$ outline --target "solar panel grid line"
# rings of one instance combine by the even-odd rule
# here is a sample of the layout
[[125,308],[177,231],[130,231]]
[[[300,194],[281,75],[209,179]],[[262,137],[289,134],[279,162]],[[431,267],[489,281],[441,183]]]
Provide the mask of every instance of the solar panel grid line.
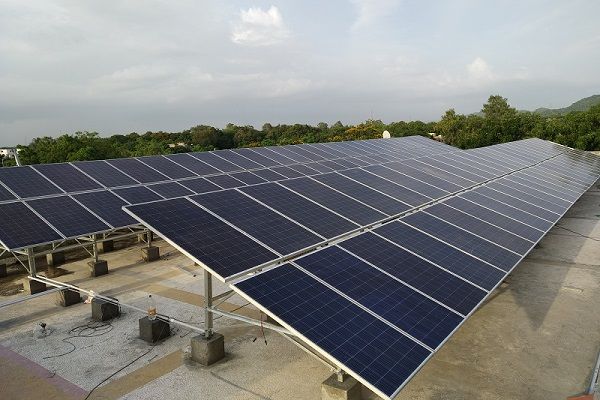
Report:
[[[489,164],[493,166],[498,169],[503,169],[507,172],[516,169],[511,164],[493,157],[488,156],[480,152],[476,152],[471,150],[466,150],[469,158],[481,164]],[[459,157],[463,157],[463,154],[457,153]]]
[[509,168],[514,169],[523,167],[526,163],[521,160],[518,160],[509,155],[502,153],[497,152],[492,149],[486,147],[481,149],[469,150],[474,154],[486,158],[490,158],[497,161],[496,162],[504,164],[508,166]]
[[451,174],[467,180],[471,182],[475,183],[487,180],[492,177],[487,177],[465,169],[464,167],[457,167],[447,162],[442,161],[438,158],[428,157],[427,160],[423,159],[418,160],[421,162],[427,162],[429,166],[434,167]]
[[241,181],[247,185],[262,183],[266,182],[265,180],[249,171],[240,171],[242,172],[238,172],[230,174],[230,176],[234,177],[236,179]]
[[465,170],[469,169],[477,171],[475,173],[481,176],[486,179],[489,179],[498,175],[501,174],[498,170],[492,170],[489,168],[479,165],[475,165],[471,162],[466,159],[452,159],[444,155],[440,155],[436,157],[440,161],[444,163],[452,166],[456,168],[460,168]]
[[319,172],[311,168],[305,164],[296,164],[292,165],[287,165],[287,167],[305,175],[306,176],[315,175],[319,174]]
[[276,167],[272,167],[268,169],[282,175],[289,179],[292,179],[300,177],[304,177],[305,175],[293,169],[288,166],[280,166]]
[[[497,186],[495,187],[487,185],[485,188],[496,192],[514,199],[517,201],[523,202],[535,207],[542,209],[544,211],[551,213],[555,215],[559,215],[559,211],[554,211],[550,209],[546,206],[543,206],[539,204],[533,203],[533,199],[526,200],[522,198],[517,196],[514,192],[511,193]],[[551,222],[553,221],[543,216],[540,218],[546,219]],[[550,218],[550,216],[547,217]]]
[[252,151],[265,157],[270,159],[275,162],[277,162],[282,165],[288,165],[297,163],[296,161],[282,154],[278,153],[274,151],[268,147],[264,147],[261,154],[258,149],[248,148]]
[[162,155],[154,156],[138,157],[134,158],[141,162],[147,166],[156,170],[164,175],[168,176],[169,179],[179,179],[187,176],[172,176],[166,172],[161,171],[158,167],[154,168],[149,162],[148,158],[156,157],[164,160],[169,163],[173,164],[176,168],[180,168],[192,174],[186,177],[197,177],[198,175],[194,172],[189,169]]
[[[234,165],[240,169],[240,170],[244,170],[246,169],[242,167],[236,163],[232,161],[228,160],[220,155],[219,155],[217,151],[213,151],[209,153],[224,160]],[[226,171],[229,172],[234,172],[232,171]]]
[[580,178],[573,174],[569,173],[563,169],[556,168],[550,165],[544,165],[539,168],[544,170],[548,173],[557,175],[569,180],[574,184],[584,187],[587,183]]
[[103,187],[100,183],[84,174],[72,165],[69,163],[53,163],[51,164],[44,164],[32,165],[31,167],[50,181],[56,186],[60,188],[65,193],[87,190],[99,189]]
[[273,152],[274,152],[279,155],[286,157],[292,160],[296,163],[307,163],[315,161],[300,155],[288,149],[288,147],[284,146],[277,146],[275,147],[269,147],[268,149]]
[[585,167],[580,163],[576,164],[571,161],[573,160],[562,160],[557,157],[549,162],[544,164],[545,168],[555,171],[556,173],[560,173],[566,176],[572,177],[585,184],[586,184],[593,180],[596,175],[593,171],[589,166]]
[[240,167],[220,157],[216,156],[211,152],[192,152],[187,154],[196,159],[203,162],[208,165],[222,173],[234,172],[237,171],[242,170]]
[[557,214],[543,208],[510,195],[484,186],[477,188],[477,193],[489,198],[518,209],[541,219],[549,223],[553,223],[553,220]]
[[553,194],[547,193],[530,186],[525,185],[521,183],[506,178],[502,178],[495,182],[502,185],[524,193],[544,201],[551,203],[556,206],[560,207],[564,207],[570,204],[570,200],[563,199]]
[[[7,223],[0,225],[0,232],[5,238],[0,241],[6,250],[21,248],[28,248],[37,245],[44,245],[53,243],[66,239],[54,226],[38,215],[38,213],[22,201],[0,204],[0,215]],[[30,242],[34,241],[33,246]]]
[[2,200],[0,203],[8,202],[18,200],[22,198],[7,185],[1,180],[0,181],[0,186],[7,191],[11,195],[15,198],[11,199]]
[[67,196],[70,198],[90,213],[108,226],[112,228],[117,228],[100,216],[95,212],[87,207],[86,205],[82,203],[76,198],[72,195]]
[[[270,167],[284,165],[280,162],[282,161],[286,162],[285,157],[279,157],[280,161],[276,160],[276,154],[272,152],[265,152],[264,149],[266,148],[257,148],[261,150],[258,150],[255,148],[239,148],[235,149],[231,149],[231,151],[257,163],[266,167]],[[287,159],[288,162],[292,160]]]
[[341,174],[342,176],[355,182],[365,187],[389,198],[393,200],[403,204],[411,209],[411,205],[405,202],[387,194],[377,189],[372,187],[349,176]]
[[255,174],[265,180],[269,182],[272,182],[285,179],[287,178],[283,175],[270,169],[267,168],[265,169],[251,171]]
[[222,157],[246,170],[257,168],[263,168],[268,167],[260,163],[249,158],[238,152],[233,151],[233,149],[223,149],[225,150],[214,151],[214,153]]
[[[142,166],[142,170],[139,173],[138,178],[134,178],[138,181],[143,184],[148,183],[154,183],[166,181],[170,181],[170,178],[156,169],[141,162],[135,158],[122,158],[120,159],[115,159],[107,160],[109,163],[122,172],[131,176],[135,171],[133,170]],[[157,174],[155,178],[151,178],[147,177],[147,181],[140,180],[141,176],[145,174],[144,167],[152,171]],[[134,167],[128,172],[123,171],[127,164],[129,164],[129,167]],[[140,163],[139,167],[136,163]],[[121,163],[121,166],[117,165]],[[160,174],[160,179],[157,180],[159,177]]]
[[394,162],[386,163],[385,166],[403,174],[422,181],[428,181],[429,184],[447,192],[454,192],[462,190],[463,187],[448,181],[443,178],[426,171],[412,167],[404,163],[404,160],[399,162]]
[[189,168],[184,165],[181,164],[175,160],[167,157],[166,155],[162,155],[162,157],[163,157],[171,162],[184,169],[188,171],[193,175],[189,177],[197,177],[201,175]]
[[298,155],[302,156],[312,161],[320,161],[325,160],[325,158],[314,153],[306,149],[300,147],[289,145],[287,145],[283,147],[285,147],[291,152]]
[[532,187],[541,192],[567,201],[571,201],[576,198],[575,193],[565,193],[565,190],[560,191],[556,186],[552,187],[552,184],[548,183],[542,184],[543,181],[537,180],[529,175],[522,174],[524,175],[513,175],[506,178],[508,180],[512,182],[517,183],[524,186]]
[[165,197],[158,192],[154,190],[150,187],[149,186],[151,185],[141,185],[136,187],[142,187],[147,189],[158,196],[163,199],[166,199],[166,197]]
[[43,216],[25,201],[21,201],[20,203],[24,205],[31,211],[47,225],[63,239],[67,239],[67,237]]
[[516,198],[536,205],[554,213],[560,213],[563,209],[569,205],[568,201],[561,200],[553,196],[544,194],[530,187],[524,187],[509,181],[503,180],[504,181],[499,180],[491,183],[489,186],[490,188],[501,192],[505,194],[509,194]]
[[[387,179],[393,182],[398,183],[389,177],[396,174],[406,178],[404,178],[405,182],[408,181],[413,181],[421,186],[421,191],[417,188],[409,188],[421,194],[431,198],[435,198],[440,197],[434,194],[441,191],[443,195],[450,193],[447,191],[439,188],[420,179],[409,176],[393,169],[384,164],[378,165],[370,165],[363,168],[369,172],[376,175]],[[384,173],[388,175],[388,177],[385,176]]]
[[508,166],[506,164],[502,164],[493,160],[489,158],[484,158],[481,156],[471,152],[466,151],[463,153],[452,153],[452,156],[463,161],[467,161],[471,162],[474,166],[486,167],[491,170],[500,172],[499,174],[509,173],[512,169]]
[[345,252],[367,264],[378,271],[410,288],[425,297],[455,314],[461,317],[465,317],[466,316],[449,306],[438,300],[426,293],[415,287],[409,283],[393,275],[374,264],[345,248],[338,245],[334,247],[336,247]]
[[[442,169],[450,166],[446,164],[442,165],[435,160],[430,158],[429,160],[424,160],[423,158],[411,160],[409,160],[415,168],[420,168],[427,172],[427,168],[432,168],[441,172],[441,173],[453,176],[451,181],[449,176],[445,176],[444,178],[456,184],[464,187],[472,185],[472,184],[481,182],[481,180],[471,178],[467,178],[458,174],[456,170],[453,172],[447,169]],[[433,164],[428,163],[433,161]]]
[[583,188],[575,187],[568,179],[557,176],[558,175],[545,174],[541,171],[537,169],[529,170],[527,175],[542,181],[550,183],[562,190],[567,190],[571,192],[575,195],[579,195],[583,192]]
[[315,145],[311,143],[308,143],[304,144],[300,144],[301,147],[315,154],[319,155],[323,157],[327,160],[327,159],[340,158],[345,157],[345,155],[340,156],[336,155],[334,151],[328,151],[329,149],[323,147],[318,145]]
[[[497,157],[511,163],[518,165],[525,165],[528,163],[524,159],[517,157],[511,152],[506,152],[499,149],[487,147],[485,150],[484,154],[487,154],[493,157]],[[534,161],[538,161],[535,158]]]
[[223,189],[228,189],[242,186],[246,186],[244,182],[234,177],[230,174],[224,174],[220,175],[216,175],[203,177],[207,180]]
[[[90,174],[81,167],[81,164],[77,165],[76,163],[72,162],[71,165],[82,173],[100,184],[100,185],[105,188],[112,187],[114,186],[109,186],[99,180]],[[138,181],[127,175],[122,172],[103,160],[98,160],[96,161],[102,162],[109,168],[110,168],[116,171],[115,172],[123,174],[128,178],[132,179],[135,182],[139,183]]]
[[59,190],[61,194],[67,193],[64,190],[50,179],[44,175],[38,170],[34,167],[36,166],[29,166],[32,168],[30,169],[36,172],[36,173],[47,181]]

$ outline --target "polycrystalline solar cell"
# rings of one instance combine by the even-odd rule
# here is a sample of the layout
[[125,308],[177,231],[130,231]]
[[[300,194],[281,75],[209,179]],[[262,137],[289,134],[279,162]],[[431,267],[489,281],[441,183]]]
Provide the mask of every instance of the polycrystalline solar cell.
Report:
[[182,153],[184,154],[176,154],[166,155],[165,157],[177,163],[199,175],[203,176],[206,175],[217,174],[221,172],[217,169],[193,157],[188,154]]
[[357,375],[387,397],[391,397],[430,355],[430,351],[426,349],[311,277],[289,264],[281,266],[235,284],[237,288],[263,307],[270,313],[298,332],[314,345],[344,365],[344,369]]
[[535,243],[543,234],[543,232],[535,228],[531,227],[516,220],[474,203],[457,196],[445,200],[444,203],[482,220],[511,232]]
[[246,186],[243,182],[228,175],[217,175],[213,176],[209,176],[204,178],[224,189],[228,189],[242,186]]
[[364,170],[382,177],[433,199],[439,198],[449,194],[448,192],[398,172],[380,165],[374,165],[363,168]]
[[452,173],[445,171],[428,164],[424,160],[423,162],[416,160],[406,160],[401,162],[406,165],[422,171],[459,186],[462,188],[465,188],[473,185],[476,182],[452,174]]
[[478,182],[482,182],[488,179],[484,176],[480,175],[481,172],[473,168],[463,166],[459,168],[447,163],[438,160],[431,157],[426,158],[421,158],[419,161],[428,165],[436,167],[444,171],[451,173],[474,183]]
[[196,174],[163,156],[151,156],[149,157],[141,157],[137,159],[145,164],[146,164],[172,179],[176,179],[189,177],[196,176]]
[[537,192],[530,188],[523,188],[523,187],[515,189],[515,185],[509,182],[503,181],[495,181],[486,186],[510,195],[548,210],[556,213],[560,215],[571,206],[571,203]]
[[33,197],[63,193],[60,189],[54,185],[32,168],[29,166],[22,166],[18,167],[8,167],[0,168],[0,179],[4,184],[21,198]]
[[366,171],[358,169],[349,169],[351,170],[341,171],[340,173],[350,178],[358,181],[370,187],[386,194],[394,198],[412,206],[418,206],[430,201],[432,199],[389,181],[376,175],[374,175]]
[[352,299],[431,348],[437,348],[446,337],[450,335],[463,318],[395,279],[372,267],[363,261],[335,246],[316,252],[296,260],[298,265]]
[[337,156],[328,151],[324,148],[318,144],[300,144],[295,146],[295,148],[301,148],[326,159],[330,159],[337,158]]
[[352,162],[354,164],[359,167],[362,167],[370,165],[371,164],[363,160],[359,159],[355,157],[349,157],[344,160]]
[[501,271],[463,252],[448,245],[405,224],[398,222],[394,222],[382,226],[373,231],[383,237],[420,256],[449,271],[487,290],[491,290],[496,284],[502,280],[505,274]]
[[572,203],[576,201],[579,197],[574,193],[569,191],[561,190],[557,187],[548,182],[544,182],[534,177],[523,174],[514,174],[506,178],[508,181],[524,186],[533,188],[541,192],[550,194],[554,196],[568,201]]
[[168,177],[151,168],[137,160],[131,158],[127,159],[115,159],[107,160],[107,162],[142,183],[148,183],[168,180]]
[[[310,143],[309,145],[308,143],[309,150],[315,148],[323,152],[326,154],[330,155],[331,158],[337,158],[335,159],[348,157],[347,153],[342,152],[339,148],[337,149],[332,146],[330,146],[326,143]],[[319,154],[321,153],[316,153]]]
[[212,153],[227,160],[239,166],[243,169],[248,169],[263,168],[264,166],[245,157],[235,152],[228,150],[219,150]]
[[17,198],[4,187],[5,186],[0,185],[0,201],[3,201],[16,199]]
[[571,181],[567,178],[562,177],[556,174],[552,174],[548,172],[545,172],[538,168],[530,168],[526,170],[528,176],[545,181],[549,181],[558,186],[563,190],[572,192],[579,196],[585,191],[585,188]]
[[69,164],[40,164],[33,167],[49,179],[66,192],[72,192],[98,189],[102,187],[97,183]]
[[127,208],[133,213],[148,227],[183,251],[208,267],[223,279],[227,278],[277,258],[277,255],[185,198],[180,198],[151,203],[131,206]]
[[459,211],[443,204],[437,204],[428,208],[424,211],[459,227],[467,230],[486,239],[513,251],[522,255],[526,254],[534,245],[532,242],[497,227],[479,219]]
[[281,182],[281,184],[342,215],[361,225],[366,225],[385,218],[386,215],[355,200],[315,181],[309,178],[303,178],[293,179]]
[[386,167],[391,168],[399,172],[417,179],[437,187],[450,193],[453,193],[459,191],[464,188],[440,178],[411,167],[400,162],[392,162],[386,164]]
[[310,163],[306,164],[308,167],[317,171],[320,173],[326,173],[331,172],[334,170],[333,169],[321,163],[315,162],[314,163]]
[[326,238],[331,238],[352,230],[359,226],[351,222],[302,197],[275,183],[265,184],[245,187],[239,189],[254,198],[275,209],[283,214]]
[[242,148],[240,149],[233,149],[230,151],[240,154],[249,159],[265,167],[278,166],[282,162],[285,164],[294,162],[284,157],[278,157],[277,153],[275,155],[267,150],[263,148]]
[[423,212],[419,212],[403,218],[403,221],[448,243],[505,271],[508,271],[521,260],[521,256],[463,230],[451,225],[450,224]]
[[268,150],[269,150],[276,153],[280,155],[288,158],[292,160],[297,163],[301,163],[310,162],[313,160],[298,154],[291,151],[286,147],[280,146],[276,146],[278,147],[269,147]]
[[60,240],[63,238],[24,204],[20,202],[6,203],[0,205],[0,217],[2,221],[0,225],[0,241],[9,249],[17,249],[39,244]]
[[195,193],[185,187],[181,185],[176,182],[169,182],[153,185],[149,185],[148,188],[165,198],[172,198],[185,196],[195,194]]
[[191,197],[191,199],[200,204],[279,253],[285,255],[306,248],[322,241],[323,239],[257,202],[236,190],[228,190]]
[[253,173],[265,180],[268,181],[277,181],[281,180],[286,179],[286,177],[270,169],[262,169],[258,170],[254,170]]
[[118,189],[113,190],[113,192],[124,199],[131,204],[135,204],[142,203],[164,199],[156,193],[145,187],[139,186],[138,187],[134,187]]
[[339,246],[362,258],[384,271],[408,284],[465,316],[477,306],[487,293],[483,290],[436,266],[425,260],[370,232],[362,234],[339,243]]
[[124,206],[128,204],[118,197],[108,191],[99,191],[97,192],[92,192],[84,193],[73,196],[80,203],[114,227],[123,227],[139,223],[121,209]]
[[314,169],[311,168],[306,165],[302,164],[296,164],[295,165],[291,165],[288,167],[305,175],[307,176],[316,175],[320,173]]
[[57,229],[66,237],[75,237],[108,230],[111,228],[68,196],[59,196],[27,201],[28,205],[31,207]]
[[179,181],[180,184],[184,186],[198,194],[208,192],[221,190],[220,187],[210,182],[203,178],[195,178],[197,179],[192,179]]
[[138,182],[126,175],[109,164],[105,160],[100,161],[93,161],[75,162],[71,163],[102,184],[107,187],[113,187],[131,185],[137,184]]
[[284,146],[284,148],[295,154],[297,154],[306,158],[313,161],[320,161],[325,159],[325,158],[314,153],[308,150],[302,148],[296,145],[296,146],[292,145]]
[[552,223],[556,221],[560,218],[559,214],[547,210],[543,208],[516,198],[504,193],[492,189],[485,186],[475,188],[474,192],[478,193],[490,198],[515,207],[522,210],[546,220]]
[[336,173],[313,176],[314,179],[331,187],[343,193],[375,208],[389,215],[396,215],[409,209],[409,206],[394,199],[384,194],[374,190],[364,185]]
[[330,160],[325,160],[317,163],[317,164],[330,168],[331,170],[338,171],[347,169],[348,168],[343,165],[339,164],[334,161]]
[[492,210],[521,222],[544,232],[550,228],[553,224],[548,221],[529,213],[510,205],[501,202],[485,196],[475,191],[471,191],[460,194],[461,197]]
[[192,156],[214,167],[223,172],[230,172],[239,171],[244,169],[232,163],[209,152],[196,152],[194,153],[188,153]]
[[502,174],[500,170],[493,169],[487,165],[477,164],[472,162],[471,160],[454,155],[440,155],[435,157],[439,161],[452,166],[458,168],[471,172],[487,180],[498,176]]
[[241,181],[246,184],[249,185],[257,184],[266,182],[265,180],[256,175],[251,172],[246,171],[244,172],[234,173],[230,174],[230,176],[236,179]]
[[304,176],[305,175],[289,167],[285,166],[280,166],[282,167],[277,167],[271,168],[271,170],[286,177],[287,178],[296,178]]

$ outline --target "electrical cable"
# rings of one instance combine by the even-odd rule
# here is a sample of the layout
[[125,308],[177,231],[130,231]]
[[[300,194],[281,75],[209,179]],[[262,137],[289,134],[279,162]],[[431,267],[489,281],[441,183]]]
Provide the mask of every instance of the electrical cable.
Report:
[[46,359],[61,357],[65,355],[69,354],[73,352],[77,349],[77,346],[69,340],[76,338],[89,338],[98,337],[108,333],[115,328],[108,322],[103,322],[91,321],[86,324],[81,325],[71,329],[68,337],[62,339],[62,342],[69,344],[72,348],[66,352],[54,355],[42,357]]

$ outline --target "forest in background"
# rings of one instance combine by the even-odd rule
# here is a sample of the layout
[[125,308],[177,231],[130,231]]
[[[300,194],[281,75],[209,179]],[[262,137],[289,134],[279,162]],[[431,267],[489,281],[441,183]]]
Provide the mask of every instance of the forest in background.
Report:
[[[28,145],[20,147],[19,156],[22,164],[50,163],[83,160],[91,160],[234,148],[380,138],[385,129],[394,137],[435,133],[442,136],[445,143],[464,149],[473,148],[534,137],[540,138],[583,150],[600,150],[600,103],[584,111],[573,111],[565,114],[547,115],[535,112],[520,111],[510,106],[507,99],[497,95],[492,95],[477,114],[465,115],[456,113],[454,109],[449,109],[438,122],[402,121],[386,124],[379,120],[369,120],[356,125],[345,125],[339,121],[331,125],[323,122],[313,126],[304,124],[280,125],[264,124],[259,130],[249,125],[241,126],[230,124],[222,129],[204,125],[199,125],[180,132],[155,132],[120,134],[104,137],[95,132],[79,132],[59,136],[55,138],[47,136],[36,138]],[[14,165],[14,160],[6,159],[1,163],[5,166]]]

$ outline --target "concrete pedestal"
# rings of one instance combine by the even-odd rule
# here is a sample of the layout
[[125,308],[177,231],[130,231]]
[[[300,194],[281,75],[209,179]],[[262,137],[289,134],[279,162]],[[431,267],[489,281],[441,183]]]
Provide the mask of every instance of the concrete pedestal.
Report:
[[113,240],[106,240],[97,243],[97,248],[98,252],[103,253],[105,253],[110,252],[114,250],[114,244]]
[[65,263],[65,256],[64,252],[60,251],[52,253],[46,254],[46,259],[48,267],[49,266],[58,266]]
[[111,303],[102,299],[97,298],[93,298],[91,303],[92,307],[92,319],[99,321],[105,321],[119,316],[120,314],[119,305]]
[[206,339],[204,335],[200,335],[196,336],[191,339],[191,359],[205,366],[211,365],[224,358],[225,353],[224,350],[224,336],[218,333],[213,333],[209,339]]
[[93,261],[88,262],[88,265],[90,269],[90,276],[95,277],[103,275],[108,274],[108,266],[107,261],[103,260],[98,260],[97,262]]
[[155,343],[170,336],[170,327],[169,323],[159,319],[150,320],[148,316],[139,319],[139,328],[140,338],[150,343]]
[[145,247],[141,249],[142,257],[143,260],[147,262],[155,261],[159,259],[160,258],[159,249],[157,246],[148,246],[150,247]]
[[33,280],[27,279],[24,284],[25,290],[29,292],[30,294],[34,294],[42,292],[48,289],[45,283]]
[[79,292],[67,289],[63,289],[58,292],[59,304],[64,307],[67,307],[81,302],[81,296]]
[[7,275],[7,265],[5,264],[1,264],[0,267],[0,278],[6,277]]
[[344,382],[339,382],[335,373],[321,384],[321,400],[361,400],[361,389],[362,385],[355,379],[349,376],[345,376]]

